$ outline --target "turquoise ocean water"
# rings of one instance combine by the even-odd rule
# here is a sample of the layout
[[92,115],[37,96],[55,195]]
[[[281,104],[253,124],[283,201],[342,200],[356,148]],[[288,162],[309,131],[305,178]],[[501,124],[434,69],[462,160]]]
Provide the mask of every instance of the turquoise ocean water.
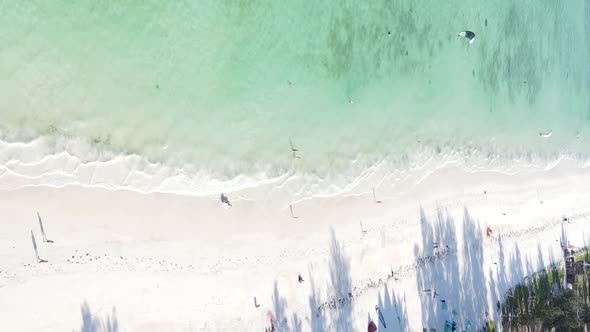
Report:
[[[0,1],[0,147],[0,182],[22,177],[19,184],[66,181],[94,184],[98,160],[108,172],[109,163],[120,163],[119,174],[102,177],[101,183],[114,186],[137,186],[158,191],[167,178],[183,174],[170,189],[199,192],[220,189],[238,179],[240,183],[299,175],[309,178],[308,193],[339,191],[377,168],[384,174],[420,167],[430,161],[435,165],[452,159],[468,167],[486,168],[517,163],[546,163],[566,155],[585,162],[590,154],[590,2],[582,0],[460,1],[393,0],[357,1],[262,1],[258,0],[208,1]],[[470,45],[456,34],[465,29],[476,32],[476,42]],[[289,138],[296,146],[302,159],[292,159]],[[538,132],[553,130],[551,139],[540,138]]]

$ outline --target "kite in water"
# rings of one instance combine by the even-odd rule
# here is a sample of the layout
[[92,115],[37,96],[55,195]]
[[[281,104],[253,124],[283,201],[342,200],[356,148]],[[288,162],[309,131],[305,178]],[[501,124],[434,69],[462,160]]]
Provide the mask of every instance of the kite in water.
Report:
[[472,44],[475,40],[476,35],[474,32],[467,30],[459,33],[458,36],[462,37],[468,40],[469,44]]

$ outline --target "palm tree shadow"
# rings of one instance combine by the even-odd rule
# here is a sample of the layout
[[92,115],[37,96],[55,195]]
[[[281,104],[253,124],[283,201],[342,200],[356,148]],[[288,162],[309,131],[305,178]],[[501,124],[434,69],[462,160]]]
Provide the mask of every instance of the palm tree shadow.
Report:
[[113,306],[111,315],[107,314],[105,318],[98,317],[97,315],[92,313],[88,304],[85,300],[81,306],[82,320],[82,325],[81,332],[118,332],[119,328],[116,310]]
[[[488,295],[488,287],[497,294],[502,292],[506,284],[511,283],[502,276],[504,270],[517,271],[522,271],[519,253],[509,261],[509,268],[505,268],[505,259],[501,242],[499,244],[499,256],[494,265],[496,270],[484,271],[484,241],[481,223],[464,206],[463,210],[462,223],[456,222],[451,214],[447,210],[439,208],[431,220],[428,220],[423,210],[419,210],[422,229],[422,245],[415,248],[416,254],[420,254],[424,250],[432,250],[434,241],[438,241],[440,247],[444,245],[447,252],[430,264],[418,268],[416,274],[422,306],[422,328],[427,330],[444,326],[447,321],[454,321],[464,329],[472,329],[483,325],[494,312],[495,306],[489,308],[486,302]],[[500,275],[500,278],[486,278],[486,274],[493,275]],[[462,243],[457,249],[459,235]],[[492,298],[496,300],[500,296],[492,294]],[[455,225],[461,225],[461,232],[457,229]]]
[[301,332],[302,330],[302,323],[301,318],[300,320],[297,314],[298,313],[294,313],[292,317],[291,324],[292,322],[292,328],[294,332]]
[[376,316],[375,323],[381,328],[385,329],[389,328],[395,331],[407,331],[411,328],[408,325],[408,315],[405,298],[402,299],[399,295],[398,296],[392,288],[391,293],[386,283],[384,287],[383,300],[380,291],[378,295],[378,310],[375,314]]
[[331,258],[330,267],[330,280],[331,284],[329,289],[332,290],[335,301],[334,305],[337,309],[334,316],[332,316],[332,320],[335,324],[335,329],[338,331],[348,331],[352,326],[352,307],[350,301],[352,300],[350,295],[352,291],[352,282],[350,274],[350,263],[348,258],[344,255],[341,245],[336,238],[335,232],[331,228],[331,239],[330,254]]
[[[444,208],[437,208],[436,213],[428,219],[424,210],[420,207],[420,219],[422,238],[421,245],[416,244],[414,250],[416,256],[430,255],[441,249],[442,254],[428,264],[419,265],[416,272],[418,291],[422,305],[422,328],[430,329],[443,326],[448,315],[448,311],[442,307],[442,300],[448,301],[458,297],[456,291],[460,279],[459,264],[456,253],[457,237],[454,218]],[[435,291],[438,295],[434,296]]]
[[298,332],[302,332],[302,322],[297,313],[293,313],[290,320],[288,319],[286,311],[287,307],[287,303],[285,298],[281,296],[278,290],[278,283],[275,281],[274,285],[273,296],[273,325],[276,331],[288,332],[289,331]]
[[[311,290],[308,300],[310,315],[304,318],[309,324],[311,331],[319,332],[328,331],[337,331],[342,332],[353,331],[353,320],[352,309],[353,293],[349,258],[344,254],[342,246],[336,238],[333,228],[331,231],[329,277],[327,281],[327,299],[323,299],[318,288],[316,288],[311,272],[308,278]],[[280,295],[277,281],[275,280],[272,299],[273,304],[272,309],[268,314],[272,319],[272,323],[276,331],[287,332],[299,332],[303,330],[301,317],[294,313],[289,316],[287,312],[287,300]]]
[[318,332],[325,331],[325,321],[319,306],[320,302],[318,291],[315,286],[314,281],[310,273],[309,277],[311,292],[311,294],[308,299],[309,307],[311,314],[311,318],[309,321],[312,332]]
[[334,230],[331,228],[330,253],[330,266],[328,285],[327,300],[322,300],[313,280],[310,274],[309,280],[312,292],[308,299],[309,306],[311,311],[310,326],[312,331],[352,331],[353,321],[352,309],[353,293],[352,281],[350,274],[350,262],[348,257],[344,254],[342,246],[337,239]]

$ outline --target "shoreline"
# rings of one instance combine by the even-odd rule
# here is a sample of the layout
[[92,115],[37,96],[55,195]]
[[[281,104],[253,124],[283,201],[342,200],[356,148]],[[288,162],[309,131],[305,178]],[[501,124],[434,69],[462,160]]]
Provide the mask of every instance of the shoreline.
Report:
[[[590,159],[573,151],[548,158],[540,154],[520,152],[522,155],[506,155],[504,160],[502,156],[488,153],[468,144],[464,151],[447,148],[436,153],[437,146],[419,144],[412,148],[413,154],[397,160],[364,161],[357,157],[343,170],[334,170],[327,174],[310,172],[299,165],[300,160],[294,160],[289,168],[277,174],[260,169],[251,174],[224,178],[196,170],[194,165],[176,166],[162,162],[149,161],[137,154],[119,155],[83,144],[62,142],[53,147],[57,138],[43,137],[27,143],[9,143],[0,141],[0,159],[5,165],[0,168],[0,190],[9,190],[30,187],[47,187],[61,188],[73,186],[111,190],[126,190],[144,194],[158,193],[197,197],[210,197],[222,193],[246,196],[265,190],[271,191],[283,205],[293,204],[309,200],[368,195],[374,190],[389,195],[409,191],[423,181],[428,181],[442,171],[456,167],[460,172],[482,174],[497,178],[496,174],[520,177],[534,176],[555,169],[579,173],[590,167]],[[81,161],[76,155],[87,152],[94,161]],[[49,149],[57,149],[61,152],[50,153]]]

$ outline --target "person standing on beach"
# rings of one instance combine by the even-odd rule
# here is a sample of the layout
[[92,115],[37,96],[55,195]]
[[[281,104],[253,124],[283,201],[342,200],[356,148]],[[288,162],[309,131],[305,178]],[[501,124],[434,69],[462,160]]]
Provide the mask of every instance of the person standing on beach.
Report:
[[39,212],[37,212],[40,228],[42,235],[43,242],[52,243],[54,241],[47,239],[46,234],[45,234],[43,225],[42,220],[40,216]]

